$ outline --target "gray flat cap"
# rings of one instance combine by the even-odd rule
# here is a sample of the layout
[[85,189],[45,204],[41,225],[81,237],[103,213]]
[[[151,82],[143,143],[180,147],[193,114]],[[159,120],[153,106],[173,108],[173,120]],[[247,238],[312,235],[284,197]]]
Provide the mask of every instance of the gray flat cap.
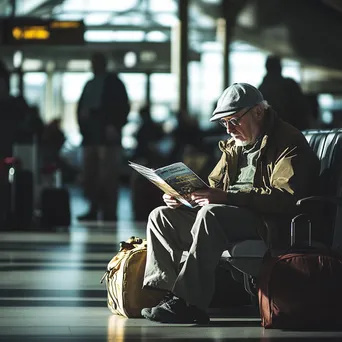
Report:
[[264,100],[263,96],[259,90],[253,86],[247,83],[235,83],[230,86],[224,90],[218,101],[217,106],[212,115],[209,121],[216,121],[224,117],[235,114],[244,108],[248,107],[252,107],[260,103]]

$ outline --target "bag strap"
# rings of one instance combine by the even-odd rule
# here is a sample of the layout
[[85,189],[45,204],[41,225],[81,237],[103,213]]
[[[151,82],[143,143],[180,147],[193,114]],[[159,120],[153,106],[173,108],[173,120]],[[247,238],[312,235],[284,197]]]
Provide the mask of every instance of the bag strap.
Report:
[[[125,241],[121,241],[120,244],[120,248],[118,253],[109,263],[107,267],[107,271],[104,274],[101,279],[100,283],[102,284],[109,274],[109,273],[113,273],[117,272],[120,267],[120,265],[125,257],[127,253],[134,249],[135,250],[141,250],[147,248],[147,243],[146,239],[143,239],[132,236],[132,237]],[[109,264],[111,268],[108,268]]]
[[126,250],[130,250],[136,248],[145,248],[147,244],[147,243],[146,239],[139,238],[134,236],[131,236],[130,238],[125,241],[121,241],[120,243],[120,247],[119,251]]

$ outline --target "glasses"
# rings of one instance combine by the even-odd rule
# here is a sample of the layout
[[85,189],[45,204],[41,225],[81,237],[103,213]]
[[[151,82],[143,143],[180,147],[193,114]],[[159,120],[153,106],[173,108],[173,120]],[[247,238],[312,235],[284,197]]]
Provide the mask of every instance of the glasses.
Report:
[[230,123],[233,126],[238,126],[240,121],[253,107],[251,107],[239,117],[236,118],[234,117],[230,119],[224,119],[224,118],[219,120],[219,122],[223,127],[227,128]]

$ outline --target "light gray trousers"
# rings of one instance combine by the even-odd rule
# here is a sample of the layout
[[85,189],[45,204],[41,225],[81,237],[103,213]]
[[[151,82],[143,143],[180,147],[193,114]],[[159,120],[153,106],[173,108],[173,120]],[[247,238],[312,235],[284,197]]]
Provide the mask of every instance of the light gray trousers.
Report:
[[[150,213],[147,225],[147,259],[143,285],[168,290],[187,302],[204,310],[208,308],[214,293],[215,285],[215,269],[224,250],[229,250],[232,243],[249,239],[260,239],[257,228],[262,228],[264,224],[260,217],[245,208],[225,205],[210,204],[197,209],[189,209],[185,207],[180,207],[176,209],[171,209],[165,206],[158,207]],[[184,251],[190,251],[182,267],[180,268],[181,257]]]

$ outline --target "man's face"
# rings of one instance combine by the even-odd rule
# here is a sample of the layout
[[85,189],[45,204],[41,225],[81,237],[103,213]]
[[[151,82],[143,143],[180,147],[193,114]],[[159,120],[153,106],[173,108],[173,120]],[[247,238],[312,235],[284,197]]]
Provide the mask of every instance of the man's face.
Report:
[[259,135],[260,133],[262,122],[261,109],[258,105],[250,108],[245,108],[234,115],[228,116],[220,120],[224,125],[226,129],[227,133],[229,133],[235,141],[237,146],[246,146],[254,143]]

